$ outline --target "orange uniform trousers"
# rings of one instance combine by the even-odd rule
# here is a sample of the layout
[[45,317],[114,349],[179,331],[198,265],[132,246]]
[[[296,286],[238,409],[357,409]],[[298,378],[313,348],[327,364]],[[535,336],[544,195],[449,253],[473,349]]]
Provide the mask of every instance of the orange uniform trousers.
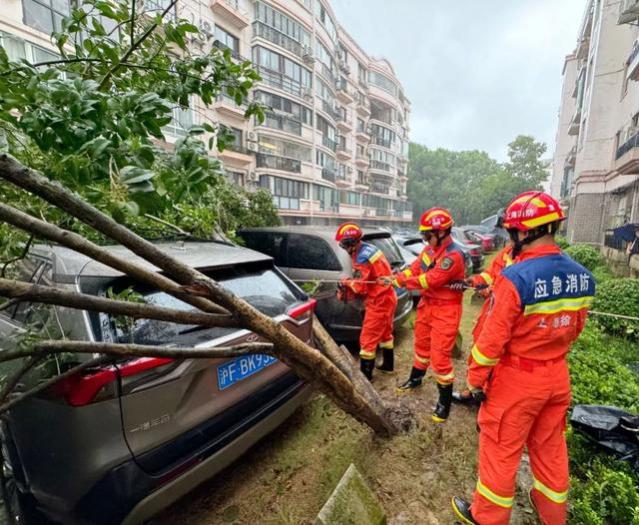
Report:
[[377,346],[387,349],[392,349],[394,345],[393,340],[393,328],[394,316],[398,300],[396,295],[393,291],[392,293],[380,295],[366,301],[364,318],[362,328],[360,335],[360,357],[363,359],[374,359],[376,355]]
[[455,377],[452,360],[452,351],[454,347],[462,314],[462,304],[452,301],[443,301],[427,298],[422,298],[417,307],[414,332],[414,367],[420,370],[426,370],[431,367],[438,383],[444,385],[453,383]]
[[534,480],[532,499],[544,525],[564,525],[568,516],[566,502],[569,483],[568,457],[565,438],[566,414],[571,401],[569,374],[565,359],[546,361],[521,360],[514,356],[505,355],[495,368],[486,389],[487,400],[482,405],[478,415],[479,435],[479,476],[471,510],[474,519],[481,525],[508,525],[514,498],[516,477],[523,449],[527,445]]

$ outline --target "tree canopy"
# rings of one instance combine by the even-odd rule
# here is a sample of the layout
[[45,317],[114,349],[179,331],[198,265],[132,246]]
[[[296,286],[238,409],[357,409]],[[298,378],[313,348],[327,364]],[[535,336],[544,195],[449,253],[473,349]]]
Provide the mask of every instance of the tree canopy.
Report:
[[533,137],[520,135],[509,145],[508,153],[509,161],[505,163],[498,162],[482,151],[453,151],[440,148],[433,150],[415,143],[410,143],[409,156],[409,180],[408,193],[418,213],[433,206],[441,206],[449,208],[458,223],[474,224],[502,208],[518,193],[532,189],[540,189],[548,176],[541,158],[546,150],[546,145],[536,141]]
[[[59,59],[38,63],[10,60],[4,48],[0,47],[0,148],[23,163],[66,186],[128,227],[152,237],[182,230],[199,237],[211,237],[216,230],[232,233],[237,227],[278,222],[271,197],[263,191],[249,192],[229,182],[219,161],[209,154],[211,149],[223,150],[231,137],[228,131],[199,111],[199,124],[180,132],[182,136],[167,147],[166,129],[179,109],[208,107],[223,93],[242,105],[259,76],[248,61],[234,61],[229,50],[216,49],[189,21],[165,15],[175,9],[176,0],[169,2],[166,9],[137,12],[129,1],[85,0],[64,20],[61,32],[51,36],[59,52]],[[61,213],[33,199],[25,203],[14,189],[5,183],[0,184],[0,199],[54,222],[61,220]],[[0,256],[15,250],[23,235],[5,226],[0,231]],[[251,102],[245,116],[263,118],[261,107]],[[186,45],[196,39],[200,45]]]

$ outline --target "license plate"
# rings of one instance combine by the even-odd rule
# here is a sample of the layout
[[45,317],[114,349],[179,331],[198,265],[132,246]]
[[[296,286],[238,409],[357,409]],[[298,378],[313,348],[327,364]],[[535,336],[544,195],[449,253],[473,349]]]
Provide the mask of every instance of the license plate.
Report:
[[268,355],[255,354],[257,355],[243,356],[220,365],[217,369],[218,381],[219,390],[223,390],[231,386],[236,383],[249,377],[269,366],[277,362],[277,359]]

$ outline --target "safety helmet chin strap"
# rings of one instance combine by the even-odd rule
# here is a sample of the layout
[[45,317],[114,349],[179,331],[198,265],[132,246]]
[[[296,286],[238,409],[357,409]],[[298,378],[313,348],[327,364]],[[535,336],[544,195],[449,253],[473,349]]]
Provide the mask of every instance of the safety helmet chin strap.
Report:
[[533,242],[549,234],[554,234],[558,229],[558,222],[554,222],[529,230],[525,238],[520,240],[518,235],[519,230],[512,228],[507,230],[510,237],[513,243],[512,257],[515,258],[520,254],[524,246]]
[[[451,234],[451,229],[449,228],[445,230],[438,230],[434,232],[437,242],[436,246],[439,247],[444,240]],[[440,236],[440,232],[441,233],[443,232],[444,236]]]

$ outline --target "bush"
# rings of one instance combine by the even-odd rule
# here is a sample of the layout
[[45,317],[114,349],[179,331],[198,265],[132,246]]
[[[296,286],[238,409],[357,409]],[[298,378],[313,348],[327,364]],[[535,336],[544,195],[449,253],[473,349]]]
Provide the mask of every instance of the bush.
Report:
[[608,266],[598,266],[592,272],[596,282],[598,286],[599,285],[611,279],[615,278],[615,276],[609,268]]
[[[605,280],[598,285],[593,306],[595,311],[639,317],[639,279],[627,278]],[[595,315],[594,319],[607,333],[628,337],[635,339],[639,338],[639,321],[629,320],[599,315]]]
[[584,244],[578,244],[567,247],[564,252],[577,262],[589,270],[593,272],[596,268],[605,264],[603,257],[597,248]]
[[636,486],[636,479],[628,472],[608,465],[606,459],[597,457],[583,480],[573,478],[571,490],[570,522],[581,525],[639,525],[639,496]]
[[566,238],[560,235],[555,235],[555,240],[558,246],[563,250],[564,250],[571,246],[569,242],[568,242]]

